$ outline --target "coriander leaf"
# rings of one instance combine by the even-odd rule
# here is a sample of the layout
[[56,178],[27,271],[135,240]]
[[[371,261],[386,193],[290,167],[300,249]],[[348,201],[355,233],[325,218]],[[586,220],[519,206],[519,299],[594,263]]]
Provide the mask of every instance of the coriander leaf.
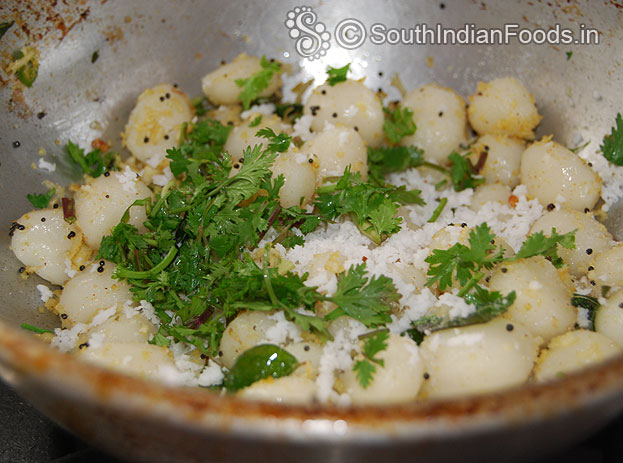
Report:
[[615,121],[616,127],[613,127],[610,134],[605,136],[602,144],[600,147],[605,158],[610,162],[618,166],[623,166],[623,119],[620,113],[618,113]]
[[258,126],[261,122],[263,117],[262,114],[260,114],[255,118],[253,120],[249,125],[250,128]]
[[357,379],[361,386],[365,389],[372,383],[374,373],[376,372],[376,366],[368,360],[364,359],[365,360],[359,360],[354,363],[353,370],[356,373]]
[[476,306],[476,312],[462,319],[464,324],[484,323],[504,313],[514,302],[516,298],[516,294],[513,290],[504,297],[499,291],[489,291],[479,286],[475,286],[474,291],[464,296],[464,298],[468,304],[472,304]]
[[557,246],[559,245],[567,249],[575,249],[575,230],[561,235],[557,233],[555,228],[552,228],[550,236],[546,237],[543,232],[537,232],[527,237],[520,250],[516,253],[514,257],[508,260],[516,261],[523,258],[527,258],[539,255],[544,256],[549,259],[556,268],[560,268],[564,263],[557,253]]
[[[212,356],[216,356],[218,352],[218,344],[225,326],[215,320],[211,319],[206,322],[197,328],[190,328],[182,326],[169,326],[161,323],[160,329],[163,336],[172,336],[178,342],[182,342],[193,345],[202,352]],[[162,319],[162,314],[158,314]]]
[[310,233],[315,230],[320,223],[320,218],[315,215],[306,215],[302,223],[299,228],[301,232],[305,234]]
[[174,176],[178,176],[187,171],[188,167],[191,163],[183,154],[179,148],[172,148],[167,150],[167,158],[170,159],[169,165],[170,169]]
[[181,142],[178,147],[167,150],[167,157],[171,160],[170,167],[175,177],[185,173],[190,182],[197,184],[205,184],[206,176],[217,181],[228,177],[229,159],[222,155],[224,145],[227,139],[231,127],[225,126],[218,121],[211,119],[205,119],[195,124],[191,123],[184,126],[182,130]]
[[120,265],[117,266],[113,273],[113,278],[123,278],[128,279],[143,280],[156,278],[158,274],[162,272],[175,260],[178,250],[175,246],[172,246],[164,256],[158,256],[160,260],[147,270],[132,270]]
[[69,140],[65,148],[66,152],[70,159],[72,161],[80,167],[83,173],[95,178],[101,176],[106,170],[115,169],[114,163],[115,159],[115,154],[112,152],[103,152],[99,149],[96,149],[86,154],[83,149]]
[[348,166],[343,175],[336,184],[319,187],[314,204],[317,208],[320,215],[332,220],[343,215],[350,215],[360,230],[378,245],[390,235],[400,230],[401,217],[396,217],[397,208],[402,204],[424,204],[419,190],[408,191],[403,187],[376,185],[362,181],[360,173],[351,173]]
[[[189,125],[189,131],[187,137],[184,141],[191,144],[193,148],[197,149],[198,145],[207,145],[211,147],[222,148],[228,137],[231,127],[220,123],[219,121],[212,119],[205,119],[198,123]],[[184,146],[183,144],[180,148],[181,150]]]
[[578,293],[574,293],[571,299],[571,303],[573,306],[582,308],[588,310],[588,316],[589,324],[588,329],[594,331],[595,329],[594,323],[597,312],[597,309],[601,306],[597,298],[586,295],[583,295]]
[[413,135],[417,129],[413,118],[413,114],[412,110],[406,107],[402,108],[399,105],[394,111],[384,108],[384,110],[386,117],[383,126],[384,133],[389,141],[394,144],[398,143],[404,136]]
[[375,358],[376,354],[387,349],[388,346],[387,341],[389,338],[389,332],[384,330],[385,331],[380,331],[366,338],[363,349],[365,356],[372,361],[384,367],[384,360]]
[[421,166],[424,162],[422,150],[413,146],[398,146],[396,147],[381,147],[375,148],[369,147],[367,152],[369,173],[371,179],[380,184],[384,184],[384,176],[393,172],[401,172],[413,167]]
[[368,214],[369,219],[376,233],[380,236],[387,232],[388,233],[394,233],[400,230],[399,224],[400,222],[395,216],[398,211],[398,208],[396,204],[386,201],[379,201],[378,204],[374,204]]
[[411,328],[406,331],[407,335],[419,346],[423,341],[425,337],[424,333],[415,328]]
[[315,332],[325,337],[329,337],[327,329],[327,322],[321,318],[316,316],[303,314],[294,310],[286,310],[286,318],[292,321],[304,331],[311,332]]
[[501,250],[493,256],[491,252],[497,249],[494,243],[495,235],[487,224],[483,223],[472,229],[469,234],[468,241],[470,246],[469,250],[464,256],[464,258],[474,261],[481,267],[489,269],[493,266],[493,264],[500,261],[503,256]]
[[35,208],[39,209],[43,209],[48,207],[49,202],[56,193],[56,189],[50,189],[47,193],[43,194],[27,194],[27,199]]
[[496,249],[492,242],[495,238],[488,225],[484,223],[469,231],[469,247],[457,242],[448,249],[435,249],[425,260],[429,265],[427,286],[431,286],[438,282],[440,291],[444,291],[448,287],[452,286],[454,279],[464,286],[471,280],[474,285],[482,276],[481,269],[490,269],[495,264],[503,261],[503,248]]
[[350,62],[341,68],[328,67],[327,72],[328,75],[327,82],[331,87],[338,83],[343,82],[347,80],[347,74],[350,69]]
[[265,56],[262,56],[260,62],[262,69],[248,78],[244,79],[236,79],[235,82],[237,86],[242,88],[241,92],[238,96],[238,100],[242,103],[245,110],[249,109],[251,102],[257,99],[260,95],[269,85],[274,74],[280,70],[280,63],[268,61]]
[[364,360],[360,360],[354,363],[353,370],[357,373],[357,378],[361,386],[365,389],[370,385],[373,379],[373,376],[376,371],[376,366],[372,363],[376,363],[382,367],[384,366],[384,360],[374,357],[380,352],[387,349],[388,346],[387,341],[389,337],[389,332],[385,330],[384,331],[380,331],[366,338],[363,349]]
[[[209,260],[209,249],[204,246],[200,241],[194,240],[187,240],[180,245],[178,254],[169,269],[170,273],[170,286],[177,291],[186,294],[193,294],[206,280],[207,267],[203,264]],[[199,303],[193,297],[190,302]]]
[[0,39],[5,35],[8,30],[14,23],[14,21],[9,21],[11,22],[4,22],[0,23]]
[[275,111],[277,115],[285,121],[289,123],[294,123],[297,119],[301,117],[303,113],[303,105],[299,103],[277,103]]
[[463,244],[457,243],[447,250],[441,249],[434,249],[430,255],[425,260],[429,265],[427,286],[431,286],[438,282],[440,291],[444,291],[448,287],[452,286],[454,278],[460,280],[464,285],[471,276],[471,272],[476,270],[476,264],[468,261],[463,257],[469,252],[469,248]]
[[450,170],[451,178],[455,191],[461,191],[470,188],[474,188],[484,182],[484,178],[480,178],[474,177],[474,169],[467,155],[463,156],[455,152],[454,152],[449,155],[449,160],[452,162]]
[[338,275],[337,289],[335,294],[326,299],[336,304],[337,308],[328,314],[324,319],[332,320],[340,316],[345,315],[360,321],[369,327],[392,321],[389,315],[391,311],[390,305],[398,301],[400,297],[391,279],[383,275],[366,278],[366,264],[360,264]]
[[291,141],[291,137],[284,133],[276,134],[271,128],[267,127],[259,130],[256,134],[256,136],[261,137],[268,139],[270,143],[268,145],[266,149],[269,151],[274,153],[279,152],[284,152],[288,150]]
[[511,291],[508,295],[504,296],[500,293],[496,291],[491,292],[481,287],[476,285],[473,292],[468,294],[464,297],[467,303],[475,306],[475,311],[471,314],[465,317],[449,318],[447,313],[433,313],[425,316],[413,322],[412,325],[415,329],[421,332],[430,331],[435,331],[448,328],[464,326],[474,324],[485,323],[502,314],[508,309],[516,299],[516,295],[515,291]]
[[284,248],[289,249],[293,248],[296,246],[303,246],[305,241],[303,237],[298,235],[289,234],[279,241],[282,246],[284,246]]
[[[321,222],[325,219],[314,213],[310,213],[298,206],[293,206],[289,208],[281,208],[277,217],[273,224],[274,227],[279,233],[273,241],[273,244],[281,243],[285,248],[291,248],[295,246],[304,244],[304,235],[310,233],[316,229]],[[298,232],[294,231],[298,228]]]
[[261,145],[257,145],[252,149],[249,147],[246,148],[243,155],[244,161],[238,173],[222,184],[226,186],[225,193],[232,203],[236,204],[249,198],[258,191],[261,181],[265,176],[270,174],[270,169],[277,156],[276,153],[262,153]]
[[171,344],[171,340],[169,339],[159,332],[151,338],[148,342],[151,344],[159,346],[168,346]]
[[22,84],[30,88],[38,76],[39,62],[39,54],[37,50],[32,47],[25,47],[20,50],[16,51],[12,54],[13,62],[8,68],[12,72],[14,72]]
[[398,187],[391,187],[391,185],[388,189],[387,194],[392,200],[399,204],[408,204],[425,205],[426,203],[421,197],[421,190],[406,190],[406,187],[402,186]]
[[224,381],[225,388],[231,393],[249,386],[255,382],[269,377],[276,378],[286,376],[292,373],[299,364],[296,358],[288,352],[278,346],[269,344],[263,344],[251,348],[240,355],[232,368],[227,374]]
[[571,58],[573,54],[573,52],[571,51],[567,51],[566,54],[566,58],[568,62]]
[[279,273],[279,268],[266,266],[269,257],[265,256],[264,265],[260,268],[253,260],[248,257],[241,261],[236,259],[232,264],[223,269],[225,274],[230,275],[229,278],[219,277],[214,283],[210,291],[211,297],[215,300],[219,300],[227,313],[241,309],[260,310],[283,310],[287,319],[293,321],[304,329],[315,331],[319,334],[326,336],[326,322],[322,319],[315,316],[311,311],[309,315],[302,313],[301,309],[312,311],[316,303],[324,298],[316,289],[305,284],[306,275],[302,277],[296,274],[288,272]]
[[17,77],[25,86],[30,88],[36,79],[38,75],[38,65],[32,61],[28,61],[28,63],[20,68],[17,72]]
[[205,96],[201,95],[191,99],[191,105],[193,106],[194,110],[196,116],[200,117],[204,116],[207,112],[206,104],[208,103],[207,99]]

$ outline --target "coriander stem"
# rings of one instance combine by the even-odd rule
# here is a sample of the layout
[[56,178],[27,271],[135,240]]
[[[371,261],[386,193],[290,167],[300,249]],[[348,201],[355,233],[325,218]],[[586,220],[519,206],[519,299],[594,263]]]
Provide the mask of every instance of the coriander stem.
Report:
[[353,213],[350,213],[351,219],[356,223],[358,228],[360,232],[374,242],[375,244],[380,245],[383,240],[382,238],[369,221],[365,221],[359,225],[359,221],[357,215]]
[[180,145],[186,141],[187,139],[187,134],[188,122],[184,122],[181,127],[180,130],[179,141]]
[[446,205],[448,201],[448,197],[444,197],[439,200],[439,203],[432,215],[428,221],[428,223],[433,223],[438,219]]
[[[208,192],[206,195],[208,197],[215,195],[217,193],[223,188],[229,185],[235,180],[239,173],[236,173],[235,175],[223,181],[216,187]],[[193,200],[196,195],[196,193],[193,198]]]
[[448,182],[448,181],[449,180],[445,179],[435,184],[435,190],[438,191],[442,189]]
[[145,279],[154,276],[164,270],[168,265],[172,263],[178,251],[176,247],[172,246],[168,252],[164,259],[155,266],[149,270],[145,271],[135,271],[123,268],[118,267],[115,271],[116,276],[120,278],[131,279]]
[[376,231],[368,231],[363,229],[359,226],[358,225],[359,230],[363,235],[367,237],[376,244],[379,245],[381,244],[382,240]]
[[439,165],[427,161],[423,161],[425,162],[422,162],[421,166],[430,168],[438,171],[447,175],[450,175],[449,171],[445,168]]
[[[279,203],[278,203],[269,217],[266,225],[266,229],[258,234],[257,242],[259,243],[264,237],[265,235],[272,226],[275,221],[279,215],[282,209]],[[265,203],[262,207],[261,213],[267,205],[269,203]],[[256,247],[254,246],[250,249],[252,250]]]
[[[347,173],[350,175],[350,164],[345,170],[344,174],[340,176],[325,177],[324,181],[325,185],[321,186],[316,189],[317,194],[327,193],[331,193],[335,191],[338,187],[339,182],[342,180]],[[329,182],[333,182],[334,183],[326,184]]]
[[40,328],[26,323],[23,323],[21,326],[22,329],[28,330],[38,334],[50,333],[54,333],[54,331],[47,329]]
[[280,233],[271,243],[271,245],[274,245],[280,243],[285,239],[288,234],[289,230],[291,229],[294,224],[294,222],[290,222]]
[[172,180],[166,184],[163,188],[161,192],[160,197],[157,202],[156,202],[152,208],[150,216],[153,217],[153,213],[154,215],[158,210],[162,204],[170,194],[172,190],[171,189],[174,184],[175,184],[175,180]]
[[390,330],[387,328],[380,328],[375,330],[359,335],[357,339],[362,340],[372,336],[379,333],[383,332],[387,332]]
[[270,246],[268,243],[265,248],[262,269],[263,270],[264,284],[272,304],[276,307],[280,307],[281,305],[277,298],[275,294],[270,280],[270,276],[268,272],[268,268],[269,252]]
[[204,238],[204,242],[207,248],[207,242],[206,238],[203,234],[204,223],[208,212],[211,208],[216,200],[216,198],[213,198],[212,200],[203,211],[201,219],[199,229],[198,227],[197,235],[198,237],[202,237]]
[[168,293],[175,301],[177,308],[178,306],[178,310],[179,310],[183,309],[185,305],[183,301],[181,300],[176,292],[172,290],[169,290]]
[[326,185],[318,187],[316,190],[316,194],[330,193],[334,192],[337,188],[337,184],[329,184],[331,185]]
[[192,207],[186,206],[185,207],[175,208],[170,208],[169,211],[170,214],[177,214],[185,212],[187,212],[192,209],[190,208]]
[[465,296],[484,276],[484,272],[476,272],[472,277],[466,284],[459,292],[457,295],[461,297]]

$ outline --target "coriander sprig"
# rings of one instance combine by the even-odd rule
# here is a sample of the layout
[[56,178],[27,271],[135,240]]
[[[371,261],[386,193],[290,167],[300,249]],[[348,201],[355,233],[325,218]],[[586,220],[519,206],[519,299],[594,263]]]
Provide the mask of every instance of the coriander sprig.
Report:
[[235,81],[236,85],[242,89],[237,99],[242,103],[245,110],[249,109],[252,102],[257,99],[260,95],[269,85],[274,74],[280,71],[280,64],[275,61],[270,61],[264,56],[262,56],[260,61],[261,69],[250,77],[245,79],[236,79]]
[[36,208],[41,209],[47,208],[50,201],[54,196],[56,194],[56,190],[53,188],[42,194],[35,193],[33,194],[27,194],[27,198],[30,203]]
[[546,237],[541,231],[528,236],[519,251],[513,257],[504,257],[504,248],[495,246],[495,235],[487,224],[483,223],[470,231],[468,242],[469,246],[457,243],[447,250],[441,249],[435,249],[425,260],[429,265],[427,287],[439,283],[439,288],[442,292],[456,281],[464,288],[458,293],[462,296],[467,293],[466,286],[474,286],[484,275],[483,270],[490,269],[495,265],[504,262],[510,262],[539,255],[547,257],[556,267],[560,267],[563,263],[557,252],[558,245],[568,249],[573,249],[575,245],[575,231],[559,235],[554,227],[550,236]]
[[405,136],[412,135],[416,132],[416,125],[413,118],[413,111],[406,107],[401,108],[399,105],[394,111],[384,108],[385,115],[386,117],[383,126],[383,130],[387,138],[391,143],[396,144]]
[[292,139],[291,137],[284,133],[277,134],[270,128],[266,127],[258,131],[256,135],[260,137],[266,138],[270,142],[266,149],[269,151],[274,153],[287,151],[290,146]]
[[469,153],[462,155],[454,152],[449,155],[449,159],[451,163],[450,171],[450,175],[455,191],[461,191],[470,188],[474,188],[485,182],[485,178],[475,177],[476,171],[468,158]]
[[364,359],[356,361],[353,367],[353,371],[355,371],[360,385],[365,389],[373,382],[373,376],[376,371],[376,364],[384,368],[384,360],[376,357],[379,352],[386,350],[388,346],[387,341],[389,337],[388,331],[380,331],[368,337],[367,337],[364,343],[363,350]]
[[361,322],[367,326],[377,326],[391,321],[390,315],[391,304],[396,302],[401,298],[391,279],[383,275],[377,277],[373,276],[368,278],[366,274],[366,267],[365,263],[350,268],[349,271],[338,275],[337,291],[334,295],[325,299],[336,304],[337,308],[326,315],[325,319],[330,321],[343,315],[347,315]]
[[342,215],[349,215],[363,234],[379,245],[384,239],[400,230],[401,218],[396,216],[400,204],[425,204],[420,196],[421,190],[408,190],[404,187],[397,187],[389,185],[374,185],[368,182],[364,182],[358,172],[351,172],[348,166],[343,175],[336,183],[322,186],[317,189],[317,196],[314,203],[320,215],[333,220]]
[[461,287],[457,295],[464,298],[466,302],[475,306],[475,312],[468,316],[451,319],[446,314],[433,312],[414,322],[413,326],[421,332],[485,322],[505,312],[515,300],[516,296],[514,290],[505,296],[498,292],[486,290],[478,284],[485,275],[484,271],[492,269],[495,265],[505,262],[511,262],[540,255],[550,260],[554,266],[561,267],[564,263],[557,253],[558,245],[568,249],[574,248],[575,231],[560,235],[554,227],[547,238],[541,231],[528,236],[519,251],[513,257],[504,257],[504,248],[495,246],[495,235],[487,224],[483,223],[470,231],[467,245],[457,243],[448,249],[435,249],[425,260],[429,265],[427,287],[437,283],[441,292],[458,282]]
[[610,134],[605,136],[602,144],[600,147],[605,158],[612,163],[618,166],[623,166],[623,118],[620,113],[618,113],[615,122],[615,127],[613,127]]
[[[183,128],[181,145],[168,151],[171,167],[176,177],[151,199],[138,200],[131,207],[145,207],[147,219],[144,223],[147,232],[142,232],[128,223],[128,212],[101,244],[98,257],[117,263],[115,277],[128,279],[136,301],[144,300],[152,304],[161,321],[158,333],[150,342],[167,346],[172,340],[192,344],[208,355],[216,356],[223,331],[241,310],[283,311],[285,317],[303,329],[327,339],[327,323],[341,316],[351,316],[371,328],[389,321],[390,306],[400,298],[390,278],[367,276],[365,264],[352,267],[337,275],[338,287],[334,295],[327,296],[305,282],[307,277],[269,265],[270,248],[265,248],[262,260],[253,252],[272,227],[277,233],[276,241],[286,245],[300,244],[300,235],[311,232],[321,223],[334,219],[345,211],[337,211],[329,217],[325,211],[308,212],[300,207],[283,208],[279,202],[279,192],[284,182],[283,176],[272,177],[271,167],[278,154],[289,149],[291,137],[266,129],[258,132],[270,141],[265,149],[260,145],[245,149],[240,169],[233,173],[229,156],[222,151],[229,130],[217,121],[207,119]],[[347,173],[345,182],[324,195],[341,194],[346,187],[356,184],[381,198],[396,202],[418,201],[417,193],[394,187],[375,187]],[[318,302],[333,302],[337,308],[323,318],[313,310]],[[374,224],[387,220],[369,213],[364,218]],[[353,212],[363,213],[354,206]]]
[[110,151],[102,152],[100,149],[96,149],[85,154],[85,150],[81,148],[70,140],[69,140],[65,147],[66,152],[70,160],[74,163],[79,166],[83,173],[95,178],[98,177],[108,170],[116,170],[115,161],[115,153]]
[[[380,185],[385,183],[384,176],[393,172],[398,172],[417,167],[428,167],[444,174],[452,184],[455,191],[460,191],[470,188],[474,188],[483,183],[485,178],[476,177],[476,170],[468,157],[469,153],[463,155],[453,152],[448,156],[449,166],[448,168],[424,159],[422,150],[414,146],[396,146],[389,147],[368,148],[368,163],[370,180]],[[444,180],[440,185],[444,185],[449,182]]]
[[338,83],[343,82],[347,80],[347,74],[350,69],[350,62],[343,67],[339,68],[328,67],[327,72],[328,75],[327,82],[331,87]]
[[450,318],[447,313],[442,313],[434,310],[427,315],[413,322],[412,326],[421,333],[456,327],[471,325],[471,324],[484,323],[504,313],[512,305],[516,298],[516,294],[514,290],[505,296],[496,291],[491,291],[476,285],[473,291],[465,295],[466,302],[475,306],[475,311],[469,315],[462,317]]

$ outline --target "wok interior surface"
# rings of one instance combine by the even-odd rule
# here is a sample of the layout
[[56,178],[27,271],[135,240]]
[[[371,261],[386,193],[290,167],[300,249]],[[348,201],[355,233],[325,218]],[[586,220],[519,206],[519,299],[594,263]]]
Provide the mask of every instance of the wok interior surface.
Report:
[[[576,146],[580,135],[595,151],[623,104],[620,52],[623,45],[623,17],[620,5],[592,2],[514,2],[395,2],[364,1],[308,3],[330,33],[341,20],[354,17],[368,27],[375,23],[407,28],[422,24],[459,28],[471,23],[479,27],[500,27],[511,22],[530,28],[559,25],[578,31],[580,23],[600,30],[600,45],[524,45],[514,41],[507,45],[373,45],[369,41],[359,48],[347,51],[333,40],[324,59],[311,61],[298,56],[284,23],[288,12],[301,5],[291,1],[247,3],[189,1],[177,2],[147,0],[129,2],[95,1],[46,4],[12,1],[0,6],[0,21],[17,21],[0,42],[2,68],[6,67],[12,51],[26,45],[35,45],[41,54],[39,74],[32,88],[20,89],[3,71],[0,98],[6,109],[0,115],[0,190],[3,200],[2,226],[7,231],[12,221],[31,208],[25,194],[41,190],[44,178],[65,184],[80,178],[64,159],[61,146],[69,139],[86,147],[95,137],[113,142],[113,148],[121,149],[120,133],[140,91],[161,82],[176,82],[189,96],[200,95],[200,77],[242,52],[268,56],[304,69],[302,80],[323,76],[327,66],[341,66],[351,61],[352,78],[366,77],[366,85],[399,96],[389,83],[396,72],[409,90],[433,81],[467,96],[474,91],[477,81],[515,75],[533,92],[543,120],[537,135],[552,134],[565,146]],[[300,409],[249,404],[199,391],[173,390],[85,367],[16,333],[23,322],[45,327],[57,326],[53,315],[38,313],[37,277],[22,280],[5,232],[0,247],[3,268],[0,290],[0,372],[3,378],[55,420],[99,446],[127,458],[188,461],[277,457],[338,460],[396,456],[491,458],[542,454],[582,437],[623,410],[623,359],[619,359],[550,387],[527,388],[487,399],[385,409],[363,409],[352,413],[333,409]],[[31,167],[41,147],[58,166],[52,175]]]

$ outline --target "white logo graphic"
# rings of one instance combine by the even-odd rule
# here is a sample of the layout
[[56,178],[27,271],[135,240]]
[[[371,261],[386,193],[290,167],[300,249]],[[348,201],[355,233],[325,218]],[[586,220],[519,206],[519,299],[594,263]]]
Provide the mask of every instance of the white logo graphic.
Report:
[[317,22],[317,16],[310,7],[303,6],[297,7],[287,13],[287,18],[284,25],[289,29],[289,34],[291,38],[296,40],[295,45],[296,50],[299,55],[310,60],[319,59],[326,54],[326,52],[330,47],[330,42],[331,34],[326,29],[325,23]]
[[339,22],[335,29],[335,38],[338,44],[343,48],[351,50],[360,47],[364,42],[366,38],[366,30],[364,24],[356,19],[348,18]]

